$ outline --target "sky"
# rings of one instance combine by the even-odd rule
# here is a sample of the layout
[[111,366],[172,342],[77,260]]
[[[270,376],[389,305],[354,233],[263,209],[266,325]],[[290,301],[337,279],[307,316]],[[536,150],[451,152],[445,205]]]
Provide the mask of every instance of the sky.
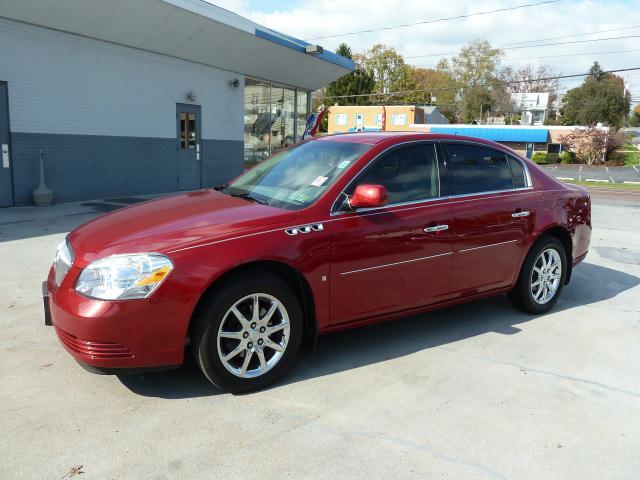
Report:
[[[476,39],[488,40],[493,46],[505,47],[502,65],[516,68],[527,64],[552,66],[561,74],[584,73],[597,59],[605,70],[640,67],[640,0],[609,1],[605,0],[561,0],[554,3],[448,21],[348,36],[311,40],[333,51],[339,43],[346,42],[357,54],[379,42],[393,47],[406,58],[408,64],[433,68],[443,53],[456,52],[463,46]],[[539,2],[543,0],[437,0],[318,0],[312,1],[290,0],[210,0],[210,2],[239,14],[269,28],[306,40],[316,37],[443,18]],[[569,42],[579,40],[627,36],[637,37],[604,41],[523,48],[515,43],[561,36],[561,39],[545,40],[537,43]],[[622,74],[636,104],[640,102],[640,70]],[[581,79],[560,81],[560,93],[581,83]]]

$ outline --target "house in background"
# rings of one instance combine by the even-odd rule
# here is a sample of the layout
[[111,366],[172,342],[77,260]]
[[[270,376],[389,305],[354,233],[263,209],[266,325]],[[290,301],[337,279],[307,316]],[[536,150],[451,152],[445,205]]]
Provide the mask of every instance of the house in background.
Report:
[[521,113],[520,125],[543,125],[548,115],[549,107],[549,92],[540,92],[538,93],[515,93],[511,94],[511,100],[514,105],[515,111]]
[[436,106],[430,105],[420,107],[424,110],[424,123],[431,124],[448,124],[450,123],[447,117],[441,113],[439,109]]
[[[328,117],[328,134],[364,131],[382,131],[384,126],[384,131],[409,131],[412,124],[424,124],[430,118],[437,120],[429,123],[448,123],[447,119],[434,107],[422,107],[411,105],[398,105],[380,106],[376,105],[366,106],[330,106],[327,113]],[[383,120],[386,114],[386,121]]]

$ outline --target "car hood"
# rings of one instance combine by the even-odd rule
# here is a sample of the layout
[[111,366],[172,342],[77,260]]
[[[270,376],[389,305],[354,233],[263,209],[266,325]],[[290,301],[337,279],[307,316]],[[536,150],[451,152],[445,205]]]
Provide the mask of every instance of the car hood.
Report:
[[295,220],[298,213],[259,204],[212,190],[201,190],[171,196],[149,201],[133,206],[124,208],[97,218],[71,231],[69,238],[77,260],[83,259],[83,264],[108,255],[151,251],[163,253],[180,248],[204,243],[213,239],[234,235],[242,231],[251,231],[268,225]]

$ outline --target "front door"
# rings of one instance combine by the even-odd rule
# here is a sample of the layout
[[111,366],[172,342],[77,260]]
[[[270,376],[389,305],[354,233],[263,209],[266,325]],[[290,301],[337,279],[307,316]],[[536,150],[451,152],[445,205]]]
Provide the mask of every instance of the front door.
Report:
[[376,315],[406,310],[441,300],[448,294],[451,257],[451,242],[449,226],[451,222],[451,209],[440,193],[439,169],[435,145],[427,143],[397,148],[381,157],[346,189],[345,193],[352,194],[357,184],[382,184],[389,193],[388,204],[384,207],[334,213],[332,224],[331,271],[331,315],[333,324],[345,323]]
[[201,109],[199,105],[177,104],[177,109],[176,116],[177,120],[178,180],[178,190],[192,190],[202,188],[201,131]]
[[9,130],[9,120],[8,103],[7,86],[6,82],[0,81],[0,156],[0,207],[13,206],[13,191],[11,169]]
[[527,143],[526,146],[526,157],[530,159],[532,156],[534,152],[534,144],[532,143]]

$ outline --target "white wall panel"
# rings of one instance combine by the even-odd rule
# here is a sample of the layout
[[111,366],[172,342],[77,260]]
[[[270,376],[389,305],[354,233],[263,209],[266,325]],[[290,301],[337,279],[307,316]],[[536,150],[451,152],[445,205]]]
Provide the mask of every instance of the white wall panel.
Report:
[[[11,127],[13,132],[172,138],[176,136],[175,115],[176,103],[190,103],[185,96],[190,91],[195,92],[197,99],[194,103],[202,106],[202,137],[206,139],[243,140],[243,76],[238,74],[178,59],[7,20],[0,18],[0,79],[8,82]],[[240,88],[232,89],[229,84],[235,78],[240,79]]]

